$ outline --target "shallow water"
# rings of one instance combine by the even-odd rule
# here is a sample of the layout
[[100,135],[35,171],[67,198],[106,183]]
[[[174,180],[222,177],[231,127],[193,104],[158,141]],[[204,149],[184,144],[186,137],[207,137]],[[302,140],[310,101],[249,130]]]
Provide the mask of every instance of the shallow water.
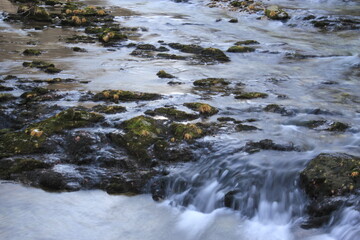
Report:
[[[83,1],[109,7],[124,26],[146,28],[139,37],[134,37],[126,43],[138,41],[159,46],[158,41],[198,44],[204,47],[215,47],[225,51],[237,41],[251,39],[259,41],[256,52],[248,54],[226,53],[231,59],[230,63],[211,65],[198,65],[183,61],[138,58],[129,55],[132,49],[121,46],[108,49],[96,44],[75,44],[86,49],[88,53],[73,53],[71,49],[74,45],[57,40],[73,34],[73,30],[49,29],[40,32],[33,29],[21,29],[21,25],[4,23],[0,18],[1,47],[0,70],[1,75],[12,74],[20,77],[47,78],[46,74],[30,70],[25,73],[21,65],[23,60],[30,60],[20,54],[30,38],[38,41],[38,47],[47,50],[39,59],[50,60],[64,70],[59,77],[90,81],[90,84],[52,85],[52,88],[66,90],[90,90],[119,89],[161,93],[167,95],[164,99],[149,104],[149,108],[162,104],[169,104],[181,107],[182,103],[200,98],[192,92],[192,81],[208,77],[223,77],[235,83],[244,83],[247,91],[265,92],[270,95],[267,99],[238,101],[231,96],[218,96],[207,101],[221,110],[218,116],[230,116],[240,120],[251,118],[260,119],[253,125],[263,130],[228,134],[228,131],[202,140],[211,143],[212,148],[202,154],[196,163],[184,164],[171,169],[172,182],[168,190],[168,198],[161,204],[154,203],[148,194],[134,197],[110,196],[100,191],[83,191],[71,193],[47,193],[43,191],[3,182],[0,186],[0,238],[5,239],[174,239],[268,239],[295,240],[299,239],[324,240],[336,239],[355,240],[360,233],[360,213],[352,208],[345,208],[335,216],[332,223],[318,230],[304,230],[299,227],[305,215],[304,210],[307,199],[298,187],[298,174],[311,158],[322,152],[342,152],[359,155],[360,98],[359,49],[360,44],[359,31],[322,32],[299,19],[310,14],[360,17],[360,6],[358,1],[322,1],[318,0],[294,1],[271,0],[270,2],[291,8],[288,12],[294,17],[287,23],[275,21],[257,20],[258,14],[250,15],[204,6],[205,1],[192,1],[188,3],[177,3],[167,0],[147,1],[143,0],[107,1]],[[265,151],[251,155],[244,153],[241,149],[248,140],[258,141],[267,137],[277,143],[292,143],[303,152],[285,152]],[[341,134],[308,129],[295,125],[297,121],[320,119],[345,122],[351,125],[351,130]],[[228,190],[239,189],[240,211],[225,209],[221,200]],[[271,103],[277,103],[297,112],[297,115],[286,116],[260,111],[264,106]],[[168,86],[167,81],[156,77],[156,73],[162,69],[176,76],[184,84],[177,86]],[[128,118],[138,113],[137,104],[129,104]],[[16,11],[7,1],[2,1],[0,10]],[[239,19],[238,25],[227,22],[234,17]],[[184,187],[181,181],[185,179],[190,183]],[[324,110],[319,114],[311,114],[317,109]],[[60,104],[78,104],[75,100]],[[289,98],[277,98],[284,94]]]

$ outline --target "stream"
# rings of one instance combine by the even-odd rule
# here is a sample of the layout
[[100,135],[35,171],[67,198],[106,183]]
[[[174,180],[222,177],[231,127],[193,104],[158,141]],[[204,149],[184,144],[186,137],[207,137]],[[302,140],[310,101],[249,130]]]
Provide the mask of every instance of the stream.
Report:
[[[208,147],[197,150],[197,161],[175,164],[168,169],[165,199],[161,202],[152,201],[150,193],[134,196],[110,195],[100,190],[81,190],[76,192],[54,193],[8,181],[0,181],[0,239],[15,240],[19,239],[40,240],[78,239],[129,240],[151,239],[214,240],[224,239],[231,240],[356,240],[360,235],[359,196],[353,196],[354,206],[344,206],[333,214],[329,222],[320,228],[305,229],[300,226],[307,217],[306,206],[309,200],[299,185],[299,174],[311,159],[322,153],[342,152],[360,156],[360,46],[359,29],[331,30],[323,31],[302,18],[306,16],[346,17],[360,21],[360,1],[322,0],[268,0],[266,4],[276,4],[286,8],[291,17],[287,22],[261,19],[261,15],[229,10],[221,7],[209,8],[208,1],[196,0],[181,2],[166,0],[85,0],[86,4],[106,7],[123,26],[140,28],[139,34],[130,37],[127,43],[138,42],[160,46],[160,42],[171,43],[196,44],[225,51],[237,41],[254,40],[260,42],[251,53],[225,53],[232,61],[218,64],[197,64],[193,62],[154,58],[140,58],[129,54],[135,49],[122,46],[105,47],[98,44],[81,43],[70,44],[60,40],[78,31],[73,29],[51,28],[36,30],[4,21],[0,13],[0,74],[26,78],[47,79],[47,73],[22,68],[22,62],[31,58],[20,54],[30,38],[38,42],[37,48],[47,49],[38,59],[50,60],[64,70],[56,76],[63,78],[75,78],[77,82],[52,84],[47,88],[70,92],[69,98],[55,102],[63,106],[78,106],[78,92],[118,89],[163,94],[165,98],[149,103],[141,110],[138,103],[125,103],[128,112],[108,116],[106,121],[118,121],[120,117],[129,118],[138,115],[144,110],[166,105],[176,106],[184,111],[183,103],[201,99],[221,110],[219,114],[202,120],[208,123],[219,117],[230,117],[238,120],[257,119],[250,123],[260,130],[254,131],[229,132],[225,127],[218,133],[198,140]],[[263,92],[268,94],[268,98],[239,100],[228,94],[213,96],[197,92],[192,85],[193,81],[205,78],[224,78],[251,92]],[[294,147],[295,151],[278,151],[268,150],[250,153],[243,150],[248,141],[256,142],[269,138],[275,143]],[[347,123],[350,127],[346,132],[336,133],[303,127],[298,123],[313,120]],[[168,84],[168,79],[156,78],[158,70],[164,70],[176,76],[177,85]],[[287,108],[280,113],[261,111],[268,104],[278,104]],[[16,12],[16,8],[6,0],[0,2],[0,12]],[[234,192],[230,208],[225,208],[223,199],[230,191]],[[86,53],[76,53],[70,49],[75,46],[86,48]],[[237,18],[239,23],[229,23],[231,18]],[[85,101],[79,104],[85,106],[93,104]],[[19,97],[21,92],[12,92]],[[177,53],[172,48],[169,53]]]

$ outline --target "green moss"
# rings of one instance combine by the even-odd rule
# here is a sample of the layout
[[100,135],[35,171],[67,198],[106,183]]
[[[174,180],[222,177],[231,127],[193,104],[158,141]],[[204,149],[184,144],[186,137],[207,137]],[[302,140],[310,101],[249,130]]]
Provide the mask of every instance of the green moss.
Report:
[[251,99],[260,98],[264,98],[268,97],[268,94],[259,92],[245,92],[247,93],[242,93],[235,96],[235,99]]
[[143,137],[152,136],[154,137],[161,133],[161,129],[157,127],[156,120],[150,117],[143,116],[139,116],[123,122],[124,129],[130,132]]
[[198,115],[193,114],[178,110],[174,108],[168,108],[162,107],[164,108],[157,108],[151,111],[151,110],[146,111],[145,113],[152,116],[159,115],[164,116],[168,118],[176,121],[193,120],[199,117]]
[[226,56],[220,49],[214,48],[204,48],[206,49],[202,50],[200,54],[201,56],[209,58],[219,62],[228,62],[230,61],[229,57]]
[[170,127],[172,133],[177,140],[189,140],[187,141],[194,139],[204,136],[204,132],[200,125],[196,124],[183,124],[173,123]]
[[218,109],[208,104],[204,103],[195,102],[193,103],[184,103],[184,107],[185,106],[195,111],[198,111],[200,114],[205,115],[216,115],[214,114],[218,113]]
[[206,87],[219,86],[225,86],[231,84],[223,78],[206,78],[204,79],[197,80],[192,83],[196,86]]
[[161,78],[174,78],[176,77],[168,73],[163,70],[160,70],[157,74],[158,77]]
[[234,44],[235,45],[254,45],[259,44],[259,42],[255,40],[246,40],[242,41],[239,41]]
[[255,51],[255,48],[242,46],[234,46],[230,47],[227,51],[228,52],[238,53],[253,52]]
[[108,106],[101,105],[97,105],[92,108],[94,111],[102,113],[111,114],[121,113],[126,111],[126,108],[121,106],[114,105]]
[[171,48],[176,49],[182,52],[187,53],[200,54],[203,50],[204,48],[200,46],[192,44],[189,45],[177,43],[170,43],[168,44]]
[[328,129],[325,130],[330,131],[335,131],[339,132],[340,131],[344,131],[349,128],[349,125],[346,124],[341,122],[335,122],[333,123],[332,123]]
[[23,51],[23,54],[27,56],[37,56],[41,54],[41,50],[35,49],[27,49]]
[[18,159],[14,162],[16,163],[11,167],[10,172],[13,173],[20,173],[26,171],[32,171],[36,169],[39,169],[48,168],[50,165],[43,162],[39,160],[33,159]]
[[51,21],[51,19],[50,15],[46,10],[45,8],[36,6],[36,5],[31,6],[29,5],[20,5],[17,12],[21,17],[32,20],[38,21],[42,21],[47,22]]
[[15,99],[15,98],[12,94],[4,93],[0,93],[0,103],[9,101],[13,99]]
[[137,92],[118,90],[106,90],[96,94],[93,99],[95,101],[110,101],[114,102],[123,101],[135,101],[142,100],[146,101],[159,99],[162,96],[158,94],[148,93]]
[[102,32],[104,33],[100,34],[99,39],[101,42],[106,43],[116,41],[126,41],[128,39],[127,36],[118,32],[112,31],[108,32]]

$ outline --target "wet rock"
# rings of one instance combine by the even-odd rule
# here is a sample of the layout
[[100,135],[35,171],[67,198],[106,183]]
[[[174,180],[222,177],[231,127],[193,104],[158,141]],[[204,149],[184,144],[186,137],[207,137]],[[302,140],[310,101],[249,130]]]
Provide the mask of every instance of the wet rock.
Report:
[[255,45],[260,44],[258,41],[254,40],[246,40],[242,41],[239,41],[234,44],[235,45],[239,46],[244,45]]
[[228,49],[227,52],[237,53],[241,53],[254,52],[255,50],[255,48],[242,46],[235,45],[237,46],[233,46]]
[[17,13],[21,18],[38,21],[45,22],[50,22],[51,20],[50,14],[49,14],[45,8],[36,6],[37,5],[27,5],[23,4],[25,5],[20,5],[18,8]]
[[316,17],[308,19],[313,26],[322,30],[323,31],[337,31],[352,30],[356,30],[360,29],[360,20],[355,18],[333,17],[335,16],[322,16],[320,17]]
[[280,114],[284,116],[290,116],[295,114],[294,111],[288,110],[284,107],[281,106],[277,104],[270,104],[265,107],[262,109],[266,112],[269,112],[276,113]]
[[98,39],[99,38],[91,37],[93,36],[81,35],[73,35],[73,36],[66,38],[66,43],[96,43]]
[[37,56],[41,54],[42,53],[41,50],[35,49],[27,49],[23,51],[23,54],[26,56]]
[[215,48],[204,48],[200,53],[202,61],[208,62],[207,61],[211,62],[212,61],[225,62],[229,62],[230,60],[230,59],[224,52],[219,49]]
[[341,122],[333,122],[328,129],[326,129],[327,131],[338,132],[347,130],[349,127],[349,125]]
[[264,98],[268,97],[268,94],[259,92],[244,92],[246,93],[241,93],[236,95],[235,98],[236,99],[251,99],[260,98]]
[[5,87],[7,86],[0,85],[0,91],[11,91],[15,89],[11,87]]
[[95,146],[99,141],[98,137],[94,134],[90,132],[86,131],[78,131],[69,133],[65,140],[65,148],[67,152],[70,157],[68,158],[68,162],[73,163],[79,165],[89,164],[94,161],[93,156],[97,156]]
[[31,91],[23,93],[20,97],[26,102],[35,101],[44,101],[55,100],[61,98],[61,96],[56,94],[56,92],[52,90],[49,90],[44,88],[36,87],[37,88],[33,88]]
[[311,120],[309,121],[305,121],[297,123],[298,126],[302,126],[313,129],[316,128],[317,128],[325,124],[326,122],[326,120]]
[[165,199],[167,191],[167,182],[165,178],[160,178],[156,180],[151,184],[151,189],[152,199],[155,201],[161,201]]
[[291,143],[286,145],[278,144],[274,143],[272,140],[268,139],[265,139],[258,142],[252,142],[254,141],[247,142],[244,148],[244,151],[250,153],[254,153],[258,152],[262,150],[266,150],[283,151],[298,151],[300,150]]
[[52,171],[44,171],[46,172],[42,172],[39,178],[39,186],[44,189],[48,191],[62,191],[66,190],[66,183],[62,174]]
[[173,123],[170,127],[172,134],[174,135],[175,139],[181,140],[185,140],[189,141],[194,139],[199,138],[205,135],[203,127],[201,124],[183,124]]
[[157,108],[153,110],[149,110],[144,113],[152,116],[159,115],[164,116],[172,120],[177,121],[193,120],[199,118],[199,116],[195,114],[193,114],[178,110],[174,108],[168,108],[162,107],[164,108]]
[[174,75],[168,73],[163,70],[160,70],[156,75],[160,78],[175,78],[175,76],[172,76]]
[[234,190],[226,193],[224,197],[224,206],[235,210],[239,210],[239,206],[240,207],[236,198],[236,196],[239,192],[240,191]]
[[237,121],[237,120],[231,117],[220,117],[216,119],[220,122],[233,122]]
[[45,62],[43,61],[33,61],[31,62],[24,62],[23,65],[25,67],[38,68],[48,73],[55,74],[53,73],[58,73],[62,71],[61,69],[56,68],[54,64]]
[[75,52],[87,52],[87,50],[83,48],[78,47],[74,47],[71,49]]
[[236,124],[236,130],[239,131],[247,131],[258,130],[258,128],[254,126],[242,124],[238,124],[237,126]]
[[208,104],[196,102],[194,103],[184,103],[184,107],[185,106],[195,111],[198,111],[201,115],[208,116],[214,115],[218,113],[218,109]]
[[156,55],[156,57],[164,59],[179,60],[186,60],[187,58],[188,57],[176,55],[174,54],[160,53]]
[[28,154],[33,153],[40,152],[42,146],[45,142],[48,136],[61,132],[66,129],[70,129],[74,128],[87,126],[93,123],[101,121],[104,117],[102,115],[72,108],[59,113],[52,117],[31,125],[23,131],[6,133],[7,134],[0,135],[0,156],[10,156],[18,154]]
[[238,23],[238,19],[237,18],[233,18],[228,21],[231,23]]
[[190,148],[185,145],[180,145],[175,143],[169,142],[162,140],[158,140],[154,145],[154,153],[155,155],[158,159],[168,163],[175,162],[184,162],[193,161],[194,159],[194,155],[192,152]]
[[227,81],[223,78],[204,78],[206,79],[202,79],[194,81],[193,85],[195,86],[204,87],[224,86],[226,86],[230,84],[231,83]]
[[351,193],[360,188],[360,158],[355,156],[350,155],[343,153],[338,153],[330,154],[322,153],[310,161],[306,168],[300,173],[301,184],[310,198],[317,199],[321,199],[325,197],[338,196],[347,195],[345,194]]
[[97,105],[92,108],[93,112],[94,111],[107,114],[112,114],[121,113],[126,111],[126,108],[121,106],[115,105]]
[[286,12],[278,6],[277,5],[273,5],[268,7],[264,10],[265,16],[272,20],[286,20],[290,18],[290,17],[287,12]]
[[43,161],[38,160],[30,158],[23,158],[19,159],[14,159],[16,160],[8,159],[4,159],[0,160],[0,178],[2,179],[6,179],[10,180],[11,179],[15,180],[17,175],[21,173],[26,172],[32,171],[36,169],[43,169],[48,168],[52,165],[43,162]]
[[204,49],[203,47],[197,45],[191,44],[189,45],[177,43],[170,43],[167,45],[172,48],[180,51],[186,53],[200,54]]
[[5,93],[0,93],[0,103],[7,102],[14,99],[16,98],[11,94]]
[[137,92],[118,90],[105,90],[101,92],[94,95],[93,100],[96,101],[111,101],[116,103],[120,101],[145,101],[156,100],[162,97],[158,94],[148,93]]

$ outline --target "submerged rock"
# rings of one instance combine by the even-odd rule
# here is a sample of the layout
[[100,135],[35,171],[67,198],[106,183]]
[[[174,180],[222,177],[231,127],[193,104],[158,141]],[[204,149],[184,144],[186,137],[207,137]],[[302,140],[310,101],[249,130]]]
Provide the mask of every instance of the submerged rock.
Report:
[[283,151],[298,151],[300,150],[296,147],[295,147],[293,143],[286,144],[277,144],[272,141],[273,140],[267,139],[265,139],[258,142],[252,142],[254,141],[247,142],[244,148],[244,151],[249,153],[251,153],[249,154],[258,152],[262,150],[266,150]]
[[202,79],[194,81],[193,85],[195,86],[204,87],[224,86],[226,86],[230,84],[231,83],[227,81],[223,78],[204,78],[206,79]]
[[264,98],[268,97],[268,94],[259,92],[244,92],[246,93],[241,93],[236,95],[235,98],[236,99],[251,99],[260,98]]
[[153,110],[149,110],[145,112],[147,114],[152,116],[159,115],[164,116],[172,120],[179,121],[189,120],[193,120],[199,118],[199,116],[195,114],[193,114],[178,110],[174,108],[168,108],[162,107],[164,108],[157,108]]
[[168,73],[163,70],[160,70],[157,74],[158,77],[161,78],[175,78],[175,76],[172,76],[174,75]]

